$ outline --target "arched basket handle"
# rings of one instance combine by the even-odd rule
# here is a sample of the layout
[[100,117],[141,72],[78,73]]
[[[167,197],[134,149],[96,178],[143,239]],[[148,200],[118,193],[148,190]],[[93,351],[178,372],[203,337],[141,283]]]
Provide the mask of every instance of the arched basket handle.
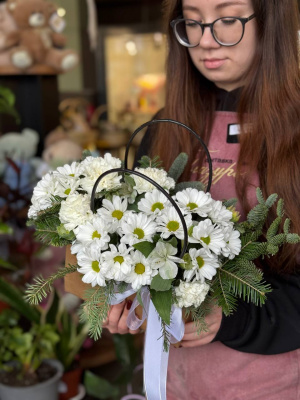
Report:
[[128,167],[128,157],[130,146],[132,142],[135,137],[141,130],[154,124],[163,122],[164,123],[170,123],[175,124],[184,128],[194,135],[201,144],[206,154],[208,160],[209,168],[209,177],[206,192],[209,192],[211,187],[213,171],[212,173],[212,162],[211,157],[209,151],[207,147],[200,136],[193,130],[191,128],[184,124],[175,120],[169,119],[159,119],[155,120],[152,120],[147,122],[143,124],[134,131],[129,140],[126,147],[125,157],[124,162],[124,166],[126,170]]
[[137,171],[135,171],[125,168],[116,168],[107,171],[100,175],[97,179],[94,185],[91,195],[91,201],[90,206],[92,211],[95,212],[95,203],[94,205],[95,196],[98,185],[103,178],[108,175],[112,173],[122,172],[123,173],[127,173],[138,176],[141,178],[146,180],[154,186],[164,194],[175,208],[180,218],[183,227],[184,235],[183,246],[179,257],[182,258],[186,251],[188,244],[188,232],[185,220],[177,204],[167,192],[167,191],[158,184],[153,180],[147,176]]

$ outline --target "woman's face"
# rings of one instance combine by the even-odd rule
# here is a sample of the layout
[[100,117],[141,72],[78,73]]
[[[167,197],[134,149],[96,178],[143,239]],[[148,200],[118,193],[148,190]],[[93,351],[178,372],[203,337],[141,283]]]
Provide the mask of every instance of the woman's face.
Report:
[[[254,58],[257,43],[255,18],[246,23],[245,28],[244,36],[240,43],[231,47],[226,47],[219,44],[214,40],[209,27],[205,28],[198,47],[188,49],[192,60],[195,66],[201,73],[204,77],[213,82],[216,86],[229,91],[236,89],[244,84],[245,76]],[[183,12],[183,17],[195,20],[204,23],[210,23],[219,18],[233,16],[247,18],[253,14],[253,8],[250,0],[182,0]]]

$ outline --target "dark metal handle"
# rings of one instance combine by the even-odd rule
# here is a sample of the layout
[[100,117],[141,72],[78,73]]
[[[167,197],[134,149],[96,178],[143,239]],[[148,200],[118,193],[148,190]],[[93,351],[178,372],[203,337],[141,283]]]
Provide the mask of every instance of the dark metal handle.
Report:
[[145,123],[135,130],[133,134],[131,136],[126,147],[125,157],[124,164],[125,169],[129,168],[128,167],[127,163],[129,150],[131,144],[136,135],[143,129],[146,127],[150,126],[150,125],[162,122],[167,122],[175,124],[184,128],[194,135],[201,144],[207,156],[209,167],[209,177],[206,192],[210,192],[209,191],[211,187],[213,171],[212,170],[212,162],[211,157],[209,151],[207,147],[200,136],[194,131],[191,128],[184,124],[175,120],[169,119],[159,119],[157,120],[152,120]]
[[91,195],[91,201],[90,206],[92,211],[95,212],[95,205],[94,203],[96,190],[99,183],[106,175],[113,173],[119,172],[132,174],[140,177],[148,181],[164,194],[175,208],[181,220],[183,228],[184,234],[184,238],[183,247],[181,253],[179,257],[182,258],[186,251],[188,244],[188,233],[186,223],[180,209],[176,203],[168,193],[158,184],[150,178],[142,173],[125,168],[115,168],[117,169],[112,169],[105,172],[98,177],[93,187]]

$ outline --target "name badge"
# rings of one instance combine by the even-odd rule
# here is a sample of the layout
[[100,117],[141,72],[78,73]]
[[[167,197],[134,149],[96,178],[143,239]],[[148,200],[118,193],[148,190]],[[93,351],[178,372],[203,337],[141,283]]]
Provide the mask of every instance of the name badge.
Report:
[[227,133],[227,143],[238,143],[238,136],[240,133],[240,125],[238,124],[228,124]]

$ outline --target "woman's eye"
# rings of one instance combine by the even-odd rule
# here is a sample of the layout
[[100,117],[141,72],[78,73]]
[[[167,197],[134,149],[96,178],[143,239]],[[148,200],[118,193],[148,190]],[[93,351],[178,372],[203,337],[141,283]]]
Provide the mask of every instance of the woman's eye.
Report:
[[228,25],[233,25],[237,20],[235,18],[231,19],[227,18],[225,18],[221,20],[223,24]]
[[195,27],[199,25],[195,22],[193,21],[188,20],[190,21],[186,21],[185,25],[188,27]]

